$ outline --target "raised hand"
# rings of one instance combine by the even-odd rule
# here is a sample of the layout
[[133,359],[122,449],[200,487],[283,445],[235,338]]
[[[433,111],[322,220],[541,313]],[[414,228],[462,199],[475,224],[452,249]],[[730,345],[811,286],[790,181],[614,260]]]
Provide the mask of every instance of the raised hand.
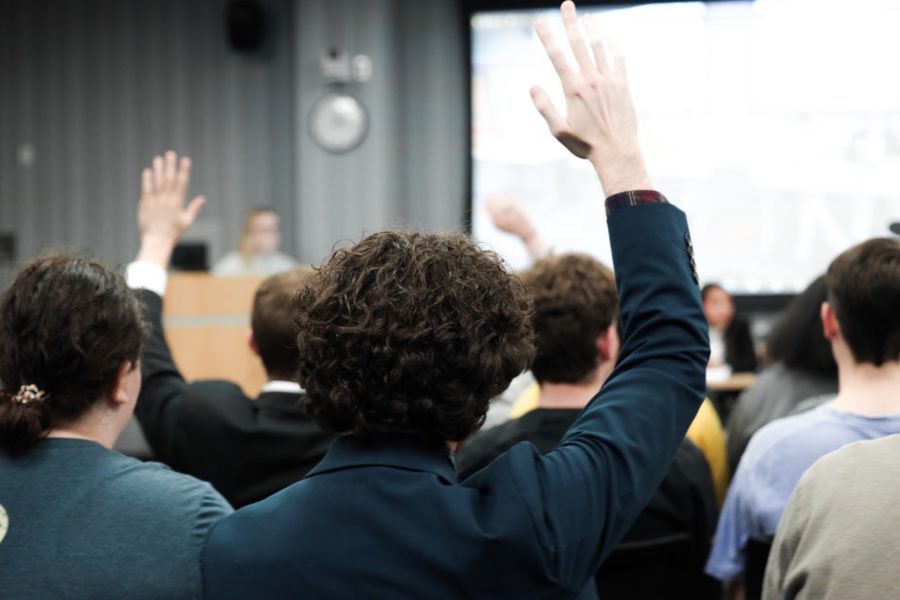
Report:
[[500,230],[518,237],[523,241],[532,257],[536,259],[545,253],[547,245],[520,204],[515,198],[505,195],[495,195],[487,198],[485,205],[494,225]]
[[[572,68],[545,21],[541,20],[536,24],[536,31],[561,81],[566,101],[566,115],[562,116],[550,100],[545,91],[538,87],[532,88],[531,95],[536,107],[547,123],[553,135],[576,157],[588,159],[595,166],[606,195],[637,189],[649,189],[650,185],[637,139],[637,119],[628,84],[624,60],[617,45],[604,41],[594,18],[586,16],[581,19],[588,36],[587,43],[579,28],[574,3],[568,0],[562,4],[561,9],[568,40],[577,62],[577,69]],[[607,53],[612,60],[612,66],[608,62]]]
[[141,196],[138,211],[138,224],[141,237],[141,249],[137,260],[152,262],[167,268],[171,253],[178,241],[194,222],[206,201],[203,196],[198,196],[185,206],[185,198],[190,180],[191,162],[189,158],[183,156],[179,162],[176,152],[168,151],[164,157],[157,156],[153,159],[152,168],[145,168],[142,173]]

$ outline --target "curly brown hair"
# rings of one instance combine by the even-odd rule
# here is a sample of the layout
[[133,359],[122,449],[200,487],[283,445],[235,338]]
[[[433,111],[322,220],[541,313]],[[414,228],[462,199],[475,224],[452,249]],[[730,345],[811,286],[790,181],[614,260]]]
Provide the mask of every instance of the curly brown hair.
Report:
[[527,369],[534,355],[530,300],[521,279],[509,273],[497,254],[481,249],[461,234],[430,235],[411,232],[388,231],[371,235],[354,246],[336,251],[299,292],[295,300],[295,323],[298,329],[299,379],[306,391],[303,406],[323,429],[336,433],[406,432],[419,434],[433,441],[463,440],[482,425],[490,399],[505,389],[513,377]]
[[538,382],[581,383],[597,368],[598,349],[597,340],[616,320],[618,312],[618,297],[614,275],[611,270],[591,256],[584,254],[565,254],[540,260],[523,278],[534,302],[535,310],[534,326],[536,335],[537,354],[531,369]]
[[[120,275],[92,259],[56,254],[41,257],[24,265],[12,283],[0,298],[0,447],[10,453],[22,452],[41,440],[56,425],[77,420],[114,387],[123,363],[137,364],[146,330],[140,302]],[[33,385],[48,394],[46,400],[22,404],[14,401],[13,397],[22,385]]]

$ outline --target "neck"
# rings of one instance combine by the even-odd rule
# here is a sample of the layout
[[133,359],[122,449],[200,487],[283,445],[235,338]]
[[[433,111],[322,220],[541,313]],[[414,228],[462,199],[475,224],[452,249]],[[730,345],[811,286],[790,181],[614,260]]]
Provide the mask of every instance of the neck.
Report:
[[839,377],[839,392],[833,404],[836,408],[865,416],[882,416],[900,414],[900,361],[888,362],[879,367],[869,364],[858,364],[849,359],[840,361],[838,365]]
[[546,382],[541,383],[540,395],[538,403],[538,408],[557,409],[582,409],[597,394],[612,368],[602,364],[585,382],[577,384]]
[[108,449],[112,448],[127,423],[118,424],[117,415],[96,408],[77,421],[66,423],[61,423],[49,431],[48,438],[57,438],[80,439],[95,442]]

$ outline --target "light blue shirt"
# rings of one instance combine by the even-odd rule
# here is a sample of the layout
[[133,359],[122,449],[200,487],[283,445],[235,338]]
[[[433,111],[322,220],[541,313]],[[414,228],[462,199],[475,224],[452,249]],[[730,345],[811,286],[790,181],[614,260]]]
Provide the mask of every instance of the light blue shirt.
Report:
[[706,568],[707,574],[724,581],[742,580],[745,562],[745,547],[749,538],[773,536],[793,490],[805,471],[821,457],[850,443],[900,433],[900,415],[881,417],[867,417],[835,409],[830,401],[812,410],[798,415],[775,420],[758,431],[752,438],[735,474],[719,519],[715,540]]

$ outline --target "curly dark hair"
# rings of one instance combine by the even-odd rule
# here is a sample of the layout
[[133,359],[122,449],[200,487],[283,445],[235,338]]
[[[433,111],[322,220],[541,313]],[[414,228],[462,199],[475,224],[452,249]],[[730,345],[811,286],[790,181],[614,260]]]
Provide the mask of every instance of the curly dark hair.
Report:
[[886,238],[875,238],[850,248],[834,259],[827,269],[826,278],[830,300],[843,335],[857,363],[870,363],[880,368],[884,363],[900,360],[900,275],[900,241]]
[[[0,447],[12,454],[24,451],[42,439],[56,424],[76,421],[115,386],[121,366],[127,362],[136,367],[146,330],[140,303],[121,275],[90,259],[57,254],[44,256],[25,264],[0,300]],[[47,400],[23,404],[12,400],[22,385],[32,384],[47,394]]]
[[618,297],[614,275],[611,270],[591,256],[584,254],[565,254],[540,260],[523,278],[533,300],[535,309],[534,324],[537,352],[531,371],[538,382],[568,383],[575,384],[581,383],[597,369],[598,350],[597,339],[615,322],[618,312]]
[[409,232],[387,231],[371,235],[350,248],[338,250],[311,277],[295,298],[295,323],[298,329],[299,380],[306,390],[303,406],[324,430],[339,433],[413,432],[435,442],[463,440],[482,425],[490,399],[505,389],[513,377],[527,369],[534,355],[531,302],[521,280],[508,272],[497,254],[480,249],[468,238],[459,234],[432,235]]

